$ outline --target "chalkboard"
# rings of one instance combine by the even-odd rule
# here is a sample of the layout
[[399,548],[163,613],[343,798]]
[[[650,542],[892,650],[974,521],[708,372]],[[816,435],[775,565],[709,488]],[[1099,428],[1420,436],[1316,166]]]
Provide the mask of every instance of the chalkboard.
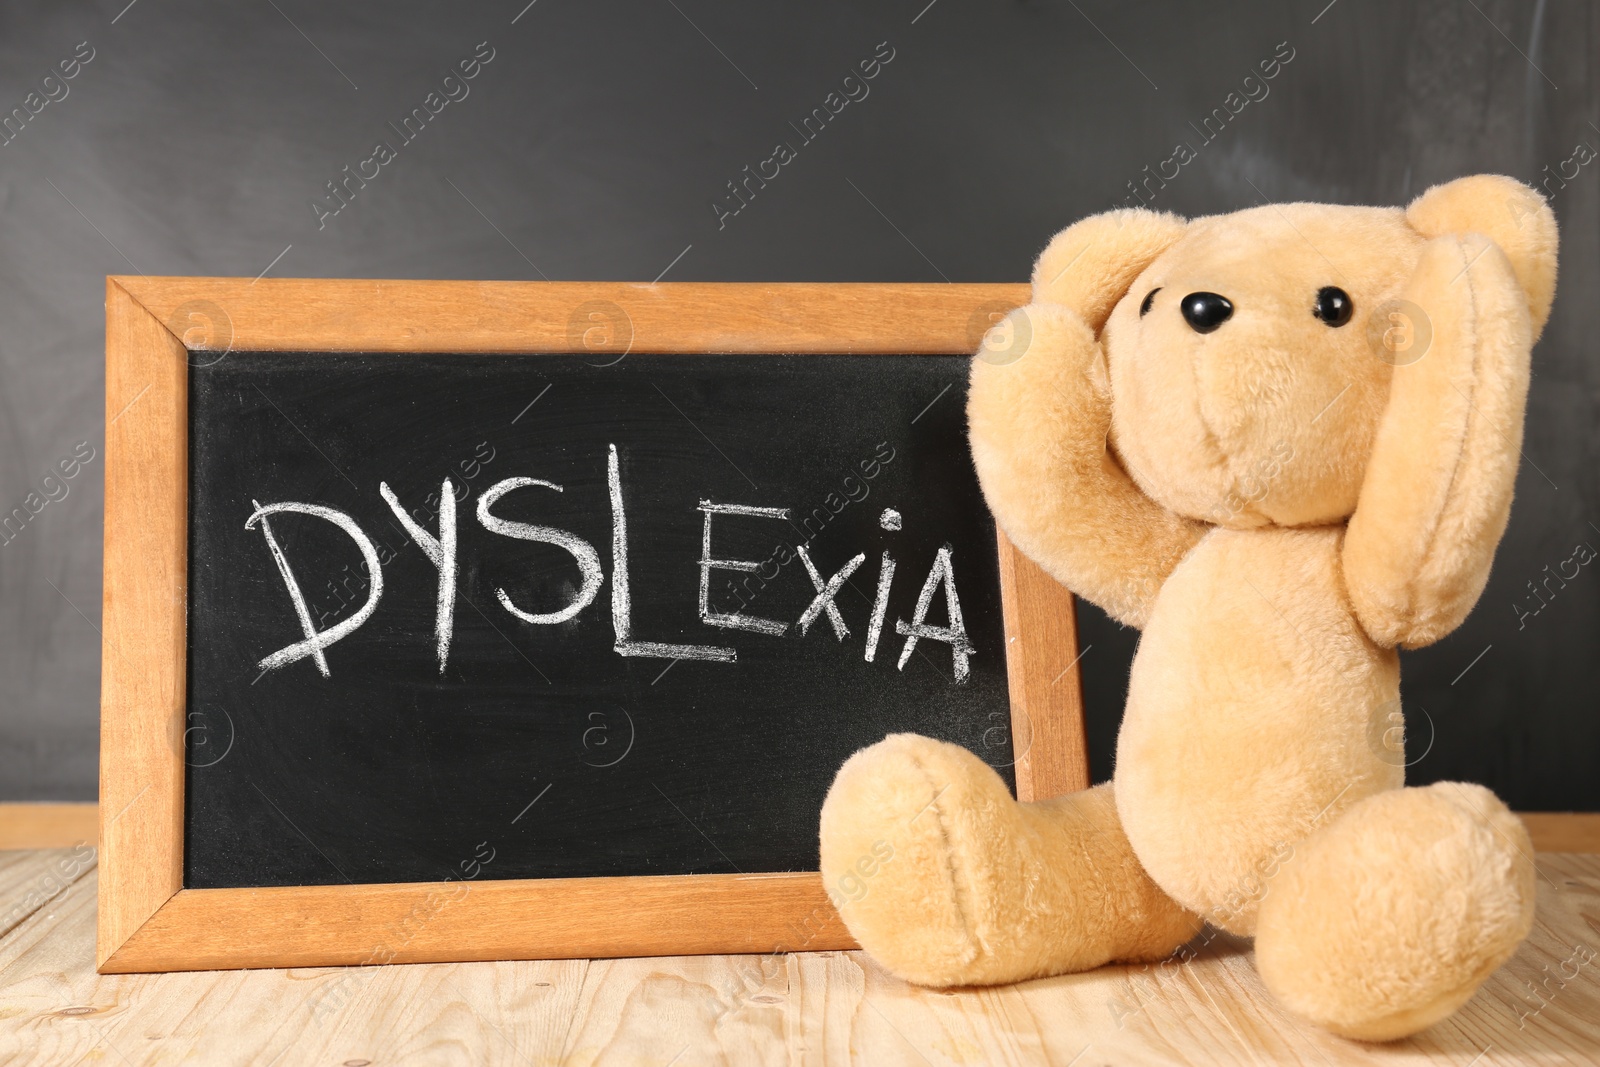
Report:
[[[818,813],[834,772],[852,752],[893,732],[914,731],[968,746],[1011,777],[1012,752],[995,535],[964,440],[967,359],[959,356],[633,355],[609,367],[579,355],[236,354],[190,370],[189,721],[185,885],[199,887],[439,880],[492,850],[481,876],[505,878],[816,870]],[[370,617],[323,651],[274,667],[262,662],[306,637],[275,555],[285,558],[317,634],[348,622],[368,605],[373,586],[356,539],[322,515],[264,511],[296,502],[333,510],[357,524],[378,563],[381,591]],[[438,568],[385,500],[385,488],[432,542],[445,522],[457,531],[441,656]],[[849,568],[827,611],[806,613],[833,576]],[[940,636],[901,635],[912,621]]]
[[818,812],[835,772],[852,752],[900,730],[967,746],[1026,800],[1087,785],[1072,598],[998,535],[977,484],[964,431],[967,365],[989,323],[1027,298],[1025,286],[484,283],[115,278],[108,281],[106,562],[99,965],[103,971],[842,948],[852,945],[818,873]]

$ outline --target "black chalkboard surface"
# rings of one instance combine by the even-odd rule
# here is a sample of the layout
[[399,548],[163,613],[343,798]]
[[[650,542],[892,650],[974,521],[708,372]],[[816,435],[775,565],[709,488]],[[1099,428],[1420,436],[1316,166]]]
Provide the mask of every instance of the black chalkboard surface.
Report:
[[[187,734],[182,883],[194,888],[816,870],[818,809],[834,773],[849,753],[894,731],[916,731],[968,746],[1012,780],[1005,648],[995,532],[967,457],[964,355],[563,355],[233,352],[189,361]],[[894,565],[870,663],[866,653],[887,556]],[[823,608],[816,586],[854,566]],[[307,655],[307,632],[346,635]],[[375,582],[351,525],[378,564]]]

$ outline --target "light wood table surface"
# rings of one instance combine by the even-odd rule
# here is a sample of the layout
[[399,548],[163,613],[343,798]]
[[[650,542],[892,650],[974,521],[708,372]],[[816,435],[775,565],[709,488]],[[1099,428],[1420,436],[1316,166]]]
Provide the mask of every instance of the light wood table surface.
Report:
[[934,993],[901,983],[859,953],[486,963],[100,976],[93,971],[96,876],[91,862],[68,879],[58,873],[72,851],[35,849],[0,853],[0,1065],[248,1064],[261,1067],[465,1064],[547,1065],[700,1064],[1044,1064],[1085,1067],[1107,1064],[1496,1064],[1600,1064],[1600,958],[1578,964],[1600,948],[1600,854],[1541,853],[1537,925],[1519,953],[1452,1020],[1390,1046],[1366,1046],[1323,1034],[1286,1016],[1263,991],[1246,943],[1218,936],[1171,976],[1125,966],[999,988]]

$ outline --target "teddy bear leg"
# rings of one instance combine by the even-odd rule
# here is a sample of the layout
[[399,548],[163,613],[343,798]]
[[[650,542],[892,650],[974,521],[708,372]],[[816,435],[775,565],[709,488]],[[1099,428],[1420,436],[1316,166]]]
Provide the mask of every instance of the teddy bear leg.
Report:
[[825,801],[821,822],[821,868],[827,890],[856,940],[886,969],[913,983],[936,986],[1001,983],[1088,969],[1112,961],[1147,961],[1165,958],[1197,932],[1200,920],[1167,897],[1146,875],[1121,828],[1109,784],[1048,801],[1019,804],[997,773],[965,748],[910,734],[899,734],[857,753],[842,767]]
[[1522,824],[1490,791],[1478,785],[1444,782],[1425,787],[1388,791],[1364,799],[1300,845],[1269,885],[1261,904],[1256,931],[1257,966],[1266,985],[1293,1013],[1345,1037],[1384,1042],[1415,1033],[1452,1014],[1517,947],[1532,926],[1535,892],[1532,845]]

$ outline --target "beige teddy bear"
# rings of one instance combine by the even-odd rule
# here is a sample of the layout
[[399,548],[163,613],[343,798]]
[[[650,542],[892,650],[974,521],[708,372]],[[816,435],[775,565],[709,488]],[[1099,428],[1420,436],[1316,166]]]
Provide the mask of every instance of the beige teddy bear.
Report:
[[1028,805],[1014,800],[995,771],[964,749],[913,735],[895,735],[848,760],[821,813],[821,867],[830,885],[881,842],[895,851],[842,916],[861,945],[892,972],[921,985],[998,983],[1170,956],[1206,923],[1253,938],[1264,984],[1295,1014],[1346,1036],[1385,1041],[1421,1030],[1458,1009],[1530,931],[1534,905],[1532,846],[1519,820],[1484,787],[1450,782],[1406,789],[1390,723],[1400,695],[1396,646],[1425,646],[1457,628],[1482,591],[1508,516],[1522,435],[1531,350],[1554,298],[1557,239],[1554,217],[1538,194],[1509,178],[1479,175],[1432,188],[1404,210],[1287,203],[1192,220],[1134,209],[1090,217],[1055,237],[1035,266],[1032,302],[996,329],[972,368],[969,413],[973,457],[992,513],[1014,543],[1072,590],[1143,633],[1132,669],[1112,783]]

